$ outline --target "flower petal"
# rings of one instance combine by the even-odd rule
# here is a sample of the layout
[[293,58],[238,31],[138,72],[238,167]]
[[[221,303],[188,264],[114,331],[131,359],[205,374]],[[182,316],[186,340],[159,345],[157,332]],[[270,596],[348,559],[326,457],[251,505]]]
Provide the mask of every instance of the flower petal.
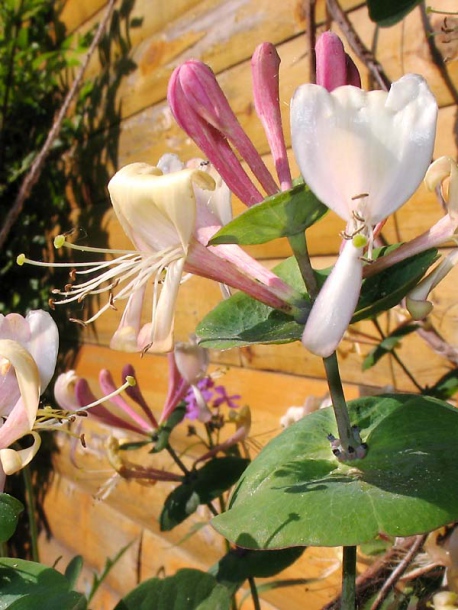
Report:
[[[7,339],[2,339],[0,342],[0,355],[8,360],[15,369],[17,381],[21,396],[8,417],[6,421],[0,429],[0,447],[9,446],[4,442],[7,438],[9,444],[20,438],[29,430],[31,430],[35,421],[39,402],[41,388],[39,372],[36,364],[33,358],[29,352],[17,342]],[[9,434],[14,431],[13,435]]]
[[[153,319],[148,343],[142,347],[148,351],[155,353],[163,353],[171,351],[174,345],[173,338],[173,334],[175,310],[175,306],[179,288],[182,278],[185,259],[183,258],[172,262],[168,265],[166,273],[157,302],[153,308]],[[142,332],[139,336],[139,341],[141,341]]]
[[[318,85],[303,85],[297,89],[291,104],[291,124],[293,149],[303,177],[313,191],[327,206],[347,221],[351,220],[353,211],[358,209],[368,225],[374,225],[389,216],[413,194],[423,177],[430,161],[433,149],[437,116],[437,104],[425,81],[420,75],[408,74],[392,85],[389,93],[378,91],[367,92],[352,86],[339,87],[330,93]],[[366,193],[364,206],[361,210],[360,195]]]
[[364,248],[355,248],[352,242],[348,241],[339,257],[333,270],[327,279],[314,303],[303,332],[302,343],[311,352],[324,358],[330,356],[337,348],[350,322],[356,307],[360,293],[362,278],[362,265],[361,256]]
[[198,170],[186,169],[166,174],[157,168],[144,163],[134,163],[120,169],[111,180],[108,187],[114,210],[126,234],[139,249],[145,251],[156,252],[181,243],[182,248],[186,251],[195,225],[196,215],[195,197],[193,187],[194,183],[207,190],[214,190],[214,181],[209,175]]
[[38,433],[34,432],[30,432],[34,439],[33,444],[28,448],[16,451],[8,448],[0,449],[0,460],[3,470],[6,475],[11,475],[17,472],[30,463],[33,458],[39,450],[41,443],[41,439]]
[[42,394],[50,382],[55,370],[59,346],[59,336],[57,326],[49,313],[42,310],[35,310],[29,312],[26,317],[26,321],[30,327],[31,339],[28,345],[25,346],[31,354],[37,364],[40,375]]

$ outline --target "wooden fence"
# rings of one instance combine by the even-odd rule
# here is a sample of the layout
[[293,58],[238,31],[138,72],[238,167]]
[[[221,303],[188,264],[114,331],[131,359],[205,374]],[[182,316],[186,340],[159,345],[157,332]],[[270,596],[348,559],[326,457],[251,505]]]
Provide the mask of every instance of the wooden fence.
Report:
[[[281,60],[280,92],[288,143],[288,103],[297,85],[308,81],[303,2],[294,0],[124,0],[117,3],[115,16],[103,52],[92,60],[86,75],[101,90],[91,123],[92,135],[85,145],[83,161],[69,160],[71,171],[83,181],[78,192],[69,188],[68,195],[74,205],[74,223],[83,224],[88,204],[106,243],[117,248],[130,247],[108,204],[104,181],[117,169],[133,160],[154,164],[164,152],[172,151],[187,159],[200,153],[175,123],[165,100],[168,79],[173,69],[187,58],[200,58],[212,67],[246,131],[271,167],[266,139],[254,111],[251,87],[250,58],[255,47],[264,40],[276,43]],[[119,597],[143,579],[189,565],[205,569],[215,562],[222,549],[219,537],[208,526],[181,544],[192,524],[207,516],[200,513],[166,536],[160,533],[157,520],[162,502],[171,489],[169,483],[148,487],[120,481],[102,502],[93,497],[112,474],[104,453],[104,431],[94,425],[87,434],[87,449],[72,449],[68,438],[60,438],[61,450],[55,461],[55,475],[44,506],[52,531],[52,538],[41,537],[42,558],[51,564],[62,555],[62,568],[75,553],[84,555],[85,567],[81,586],[88,586],[93,570],[102,570],[106,557],[114,557],[123,546],[132,543],[109,575],[92,606],[98,610],[112,608]],[[443,17],[433,14],[426,18],[437,35],[427,40],[421,8],[416,9],[399,25],[377,31],[368,18],[366,7],[355,0],[342,0],[342,5],[366,47],[375,48],[376,57],[392,81],[409,71],[425,75],[440,105],[438,132],[435,155],[457,155],[458,40],[440,33]],[[307,396],[326,394],[322,361],[306,352],[299,343],[279,346],[259,346],[212,353],[212,368],[228,368],[224,381],[231,393],[241,394],[253,412],[253,437],[261,444],[280,430],[279,419],[290,405],[301,405]],[[114,352],[107,348],[121,313],[109,310],[86,335],[75,368],[96,388],[99,369],[108,367],[119,380],[123,363],[132,362],[149,403],[160,413],[167,389],[167,358]],[[361,385],[412,390],[414,385],[395,361],[388,357],[362,375],[361,363],[373,344],[374,331],[370,322],[359,323],[338,350],[348,398],[357,396]],[[422,188],[387,224],[383,234],[389,242],[408,240],[431,226],[443,213],[434,195]],[[218,286],[195,276],[180,288],[176,319],[176,339],[185,341],[200,320],[221,299]],[[424,385],[431,384],[452,367],[448,360],[428,347],[420,336],[410,336],[399,353],[411,372]],[[342,221],[330,215],[311,229],[308,243],[316,266],[324,267],[333,262],[338,251]],[[107,0],[66,0],[61,17],[69,32],[89,32],[101,20]],[[451,276],[435,294],[436,306],[430,320],[452,345],[457,336],[455,277]],[[338,551],[309,549],[301,560],[281,576],[313,578],[338,565]],[[304,607],[304,586],[270,592],[263,601],[263,608],[299,609]],[[331,599],[338,586],[339,574],[334,573],[324,582],[309,585],[308,609],[315,610]],[[269,267],[290,254],[286,240],[277,240],[266,245],[246,248]],[[442,56],[456,59],[437,65],[431,55],[431,39]],[[317,21],[324,30],[326,17],[324,0],[317,0]],[[434,8],[456,10],[455,0],[434,0]],[[367,87],[370,79],[365,66],[356,60]],[[385,330],[397,323],[393,314],[384,321]],[[237,215],[243,208],[236,200],[233,208]],[[89,228],[88,243],[94,244]]]

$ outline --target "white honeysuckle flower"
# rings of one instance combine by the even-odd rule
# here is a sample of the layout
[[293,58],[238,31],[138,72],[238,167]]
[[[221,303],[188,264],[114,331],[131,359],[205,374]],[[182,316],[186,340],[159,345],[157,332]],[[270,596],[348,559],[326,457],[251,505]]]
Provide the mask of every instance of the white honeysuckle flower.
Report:
[[[209,175],[199,170],[187,169],[163,174],[161,168],[157,168],[141,163],[134,163],[123,168],[111,179],[108,188],[115,212],[126,234],[140,251],[151,253],[140,262],[141,267],[136,286],[128,285],[131,305],[139,293],[143,303],[143,288],[148,279],[154,275],[153,312],[149,342],[144,347],[153,344],[156,351],[169,351],[173,346],[173,325],[175,304],[183,274],[183,269],[196,220],[196,210],[194,184],[205,190],[214,190],[216,184]],[[127,350],[132,337],[138,334],[129,325],[120,327],[110,343],[113,348]],[[138,350],[136,339],[133,348]],[[161,274],[167,268],[164,279]],[[130,312],[126,307],[125,316]],[[162,284],[159,291],[160,280]]]
[[408,74],[393,84],[389,92],[377,91],[366,92],[354,86],[339,87],[331,92],[317,85],[301,85],[291,101],[291,129],[293,150],[304,180],[319,199],[348,223],[343,236],[347,241],[339,259],[316,300],[304,330],[303,344],[315,354],[326,358],[336,349],[350,321],[357,303],[361,286],[363,249],[367,246],[370,256],[374,227],[393,213],[414,193],[424,176],[432,155],[437,121],[437,104],[424,79],[420,75]]
[[[48,267],[71,267],[70,281],[62,291],[55,288],[52,293],[64,298],[51,301],[53,305],[82,301],[89,295],[109,293],[108,301],[90,318],[81,324],[86,325],[94,321],[107,309],[115,309],[118,302],[128,300],[120,323],[109,345],[114,349],[133,352],[143,351],[165,352],[173,350],[173,331],[176,300],[180,284],[193,274],[202,276],[240,290],[269,306],[302,318],[305,302],[303,296],[235,244],[226,244],[207,247],[209,240],[229,217],[230,194],[226,186],[206,161],[192,162],[188,168],[174,155],[167,154],[162,157],[156,167],[141,163],[134,163],[119,170],[111,180],[108,187],[114,210],[125,232],[136,248],[129,250],[118,250],[80,246],[67,241],[65,234],[57,236],[54,241],[56,248],[63,247],[110,256],[107,260],[73,263],[46,263],[29,260],[23,253],[16,258],[19,266],[25,263]],[[151,282],[153,286],[151,323],[142,324],[142,313],[146,289]],[[76,281],[82,276],[90,277],[87,281]]]
[[432,155],[437,117],[437,103],[425,80],[420,75],[408,74],[392,84],[390,91],[365,91],[353,86],[339,87],[331,92],[317,85],[305,84],[297,89],[291,103],[291,126],[293,150],[305,182],[320,200],[347,222],[363,222],[368,227],[372,227],[392,214],[414,193],[424,176]]

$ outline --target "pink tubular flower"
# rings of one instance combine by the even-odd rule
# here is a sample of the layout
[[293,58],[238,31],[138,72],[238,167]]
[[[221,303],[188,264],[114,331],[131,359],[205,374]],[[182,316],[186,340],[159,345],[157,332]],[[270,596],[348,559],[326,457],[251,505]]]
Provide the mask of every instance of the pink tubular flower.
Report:
[[[77,246],[68,242],[63,235],[55,239],[56,248],[65,245],[71,248],[118,256],[112,260],[72,264],[73,271],[72,280],[82,275],[95,274],[91,279],[78,283],[69,283],[64,291],[54,290],[64,298],[57,303],[81,302],[87,295],[109,292],[109,301],[84,324],[92,322],[104,311],[115,306],[118,301],[128,300],[119,326],[112,339],[110,347],[126,351],[143,351],[166,352],[173,349],[173,332],[175,304],[184,273],[196,274],[241,290],[269,306],[291,313],[299,313],[297,307],[301,305],[301,297],[287,284],[235,245],[206,246],[210,238],[221,226],[228,214],[228,206],[225,201],[229,194],[224,184],[206,162],[185,167],[177,157],[169,154],[162,157],[156,167],[141,163],[135,163],[122,168],[111,180],[108,187],[115,212],[124,230],[136,249],[119,251]],[[151,322],[142,327],[141,316],[146,287],[151,280],[153,285],[153,306]],[[17,263],[33,262],[20,255]]]
[[[266,167],[261,157],[236,118],[211,69],[201,61],[191,60],[176,68],[170,80],[168,91],[168,101],[177,122],[180,126],[196,143],[209,159],[230,189],[241,201],[250,206],[263,200],[263,196],[241,165],[230,144],[238,151],[267,195],[272,195],[279,191],[277,184]],[[252,59],[253,85],[255,108],[263,124],[272,152],[282,190],[291,187],[291,178],[286,155],[286,147],[281,122],[278,87],[280,60],[274,46],[269,43],[264,43],[256,49]]]
[[[111,374],[107,369],[102,369],[99,374],[99,383],[103,396],[98,400],[92,392],[86,379],[79,377],[73,369],[58,376],[54,387],[54,396],[60,407],[71,412],[77,412],[84,411],[105,425],[130,431],[142,435],[149,435],[157,429],[158,425],[156,419],[147,404],[136,382],[135,371],[131,365],[126,365],[122,370],[123,385],[118,388],[114,382]],[[121,395],[122,390],[144,411],[146,419],[140,415],[132,407]],[[104,406],[103,402],[111,403],[111,407]]]
[[437,117],[437,104],[424,79],[418,75],[408,74],[393,84],[389,92],[376,91],[366,92],[353,86],[339,87],[331,92],[318,85],[301,85],[291,101],[291,126],[293,151],[305,181],[320,200],[347,222],[344,238],[347,242],[334,269],[319,293],[306,324],[302,338],[303,344],[315,354],[326,358],[336,349],[352,317],[359,295],[362,276],[362,252],[367,245],[370,257],[374,227],[398,209],[414,192],[423,178],[432,155]]
[[[39,405],[40,394],[44,391],[54,372],[58,348],[58,332],[55,323],[47,312],[38,310],[30,312],[25,318],[17,314],[0,315],[0,414],[2,421],[0,428],[0,489],[3,489],[5,475],[13,474],[29,463],[40,447],[40,436],[33,430]],[[32,435],[34,441],[32,446],[18,451],[8,448],[17,440],[28,434]]]

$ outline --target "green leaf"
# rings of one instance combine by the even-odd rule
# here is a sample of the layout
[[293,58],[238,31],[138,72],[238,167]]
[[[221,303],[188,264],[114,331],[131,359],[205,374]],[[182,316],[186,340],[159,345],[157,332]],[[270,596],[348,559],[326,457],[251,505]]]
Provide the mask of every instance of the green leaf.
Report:
[[383,27],[388,27],[395,24],[401,20],[418,5],[420,4],[422,0],[367,0],[367,3],[371,20]]
[[209,241],[210,245],[233,243],[243,245],[262,244],[277,238],[294,235],[300,233],[318,221],[329,209],[319,201],[306,185],[302,183],[289,190],[276,194],[253,206],[226,225]]
[[210,568],[209,573],[213,574],[218,582],[226,587],[232,596],[238,590],[245,580],[251,577],[256,578],[265,578],[274,576],[295,562],[305,550],[301,547],[271,551],[248,550],[238,547],[231,550],[216,564]]
[[243,472],[249,463],[249,460],[230,456],[231,457],[215,458],[208,462],[199,470],[192,471],[184,482],[177,487],[167,498],[160,516],[160,525],[161,531],[169,531],[179,524],[196,511],[199,505],[207,504],[219,496],[237,482]]
[[15,498],[5,493],[0,493],[0,542],[6,542],[15,532],[20,514],[23,512],[24,508],[21,502]]
[[117,604],[114,610],[230,610],[230,598],[227,589],[223,586],[217,583],[215,578],[211,575],[194,569],[181,569],[173,576],[162,579],[156,578],[149,579],[134,589]]
[[[206,316],[197,327],[196,333],[202,346],[217,349],[227,349],[233,347],[239,347],[259,343],[285,343],[300,340],[304,327],[285,313],[275,310],[240,292],[223,301]],[[299,292],[305,295],[305,290],[303,281],[295,258],[290,257],[275,267],[274,272]]]
[[[242,293],[237,293],[228,299],[223,301],[202,320],[196,329],[196,333],[202,346],[215,349],[226,349],[261,343],[267,344],[284,343],[300,340],[304,327],[287,314],[271,308]],[[352,323],[374,316],[398,304],[424,274],[437,257],[437,250],[428,250],[397,264],[373,277],[366,279],[363,283],[361,293]],[[303,280],[295,258],[291,256],[274,268],[276,274],[304,296],[306,296]],[[322,286],[333,268],[316,271],[317,283]],[[397,245],[374,252],[374,258],[392,251]]]
[[183,402],[177,406],[166,421],[161,425],[156,434],[156,441],[154,446],[150,453],[158,453],[167,447],[170,435],[175,427],[184,419],[186,412],[186,407]]
[[78,579],[81,573],[83,566],[83,560],[82,556],[78,555],[73,558],[66,567],[64,575],[68,582],[71,588],[75,588]]
[[358,426],[369,449],[365,458],[341,464],[332,453],[327,437],[330,432],[337,436],[334,414],[331,408],[323,409],[308,416],[288,428],[266,446],[244,473],[232,496],[229,510],[213,519],[213,525],[224,536],[239,546],[252,549],[276,549],[302,545],[327,546],[357,545],[372,540],[380,533],[392,536],[408,536],[426,532],[458,519],[458,487],[456,483],[456,440],[458,436],[458,411],[447,404],[432,398],[413,395],[388,395],[356,399],[348,404],[352,423]]
[[[352,319],[352,323],[375,316],[397,305],[419,281],[431,265],[438,259],[437,249],[430,249],[395,264],[386,270],[363,281],[361,293],[355,313]],[[374,259],[386,254],[397,248],[399,244],[374,252]]]
[[367,370],[376,364],[383,356],[392,352],[399,344],[402,338],[412,333],[418,328],[418,324],[406,324],[397,328],[380,342],[380,343],[368,353],[363,362],[362,367],[363,371]]
[[437,381],[435,385],[430,388],[427,388],[424,393],[428,395],[439,399],[446,400],[452,398],[458,391],[458,368],[455,368],[444,375]]
[[0,589],[1,593],[0,610],[37,610],[37,608],[46,608],[46,610],[86,610],[87,606],[85,597],[80,593],[70,590],[71,586],[67,578],[55,570],[40,564],[19,559],[0,558]]

